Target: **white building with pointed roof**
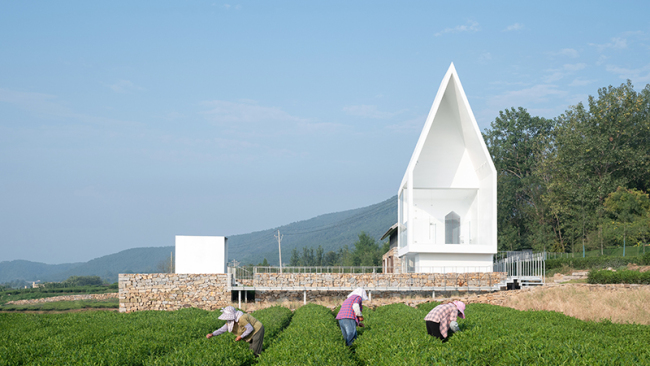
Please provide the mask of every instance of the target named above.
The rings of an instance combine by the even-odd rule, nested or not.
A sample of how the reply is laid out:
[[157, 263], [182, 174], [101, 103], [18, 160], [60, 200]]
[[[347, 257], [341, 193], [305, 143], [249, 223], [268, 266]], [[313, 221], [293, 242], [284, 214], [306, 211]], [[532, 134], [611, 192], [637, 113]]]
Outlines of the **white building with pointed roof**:
[[497, 192], [496, 171], [455, 69], [452, 63], [442, 81], [398, 191], [398, 255], [401, 260], [403, 272], [492, 272], [493, 255], [497, 253]]

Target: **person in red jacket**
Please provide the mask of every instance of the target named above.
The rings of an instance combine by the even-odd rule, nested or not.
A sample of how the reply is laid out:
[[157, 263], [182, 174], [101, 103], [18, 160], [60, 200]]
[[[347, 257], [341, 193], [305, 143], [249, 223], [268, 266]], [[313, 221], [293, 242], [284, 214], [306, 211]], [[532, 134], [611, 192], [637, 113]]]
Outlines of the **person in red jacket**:
[[460, 330], [457, 321], [457, 317], [465, 318], [465, 304], [460, 301], [453, 301], [452, 303], [442, 304], [437, 306], [429, 312], [424, 319], [425, 321], [428, 334], [443, 340], [444, 343], [449, 339], [448, 334], [449, 328], [453, 332], [459, 332]]
[[347, 346], [350, 346], [357, 336], [356, 326], [363, 326], [363, 324], [359, 322], [363, 321], [363, 317], [362, 313], [363, 307], [362, 302], [369, 299], [366, 292], [363, 288], [358, 288], [349, 294], [347, 299], [343, 302], [336, 318], [337, 319], [345, 341]]

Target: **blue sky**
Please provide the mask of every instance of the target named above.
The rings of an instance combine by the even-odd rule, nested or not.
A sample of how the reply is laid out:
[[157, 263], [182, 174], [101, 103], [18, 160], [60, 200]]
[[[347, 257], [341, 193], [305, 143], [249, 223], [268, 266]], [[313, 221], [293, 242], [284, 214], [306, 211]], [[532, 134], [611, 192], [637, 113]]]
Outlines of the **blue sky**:
[[532, 114], [552, 118], [606, 86], [619, 85], [630, 78], [638, 91], [650, 82], [650, 3], [646, 1], [608, 2], [578, 1], [519, 2], [342, 2], [222, 2], [178, 1], [140, 2], [0, 2], [0, 261], [19, 259], [55, 263], [83, 261], [129, 248], [174, 245], [174, 235], [232, 235], [267, 229], [326, 213], [367, 206], [395, 195], [439, 85], [450, 63], [454, 63], [480, 128], [486, 129], [502, 109], [523, 106]]

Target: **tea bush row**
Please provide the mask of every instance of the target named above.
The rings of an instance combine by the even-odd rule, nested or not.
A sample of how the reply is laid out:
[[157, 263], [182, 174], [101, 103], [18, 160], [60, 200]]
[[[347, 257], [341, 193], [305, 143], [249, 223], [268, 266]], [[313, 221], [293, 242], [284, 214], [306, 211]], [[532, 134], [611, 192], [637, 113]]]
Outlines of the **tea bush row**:
[[650, 328], [644, 325], [614, 324], [607, 322], [586, 322], [554, 312], [542, 311], [522, 311], [485, 304], [471, 304], [466, 308], [467, 319], [459, 320], [461, 332], [451, 336], [448, 342], [444, 343], [426, 333], [424, 317], [436, 304], [425, 304], [416, 309], [400, 304], [381, 307], [366, 314], [366, 329], [356, 342], [356, 357], [365, 365], [418, 365], [422, 364], [463, 365], [616, 365], [650, 364], [650, 350], [647, 346], [647, 341], [650, 337]]
[[[235, 336], [227, 333], [210, 339], [196, 339], [183, 347], [162, 357], [150, 361], [146, 365], [248, 365], [256, 361], [253, 354], [249, 349], [249, 343], [243, 341], [235, 342]], [[265, 329], [264, 340], [264, 347], [268, 346], [289, 323], [293, 314], [289, 309], [277, 306], [253, 312], [252, 315], [263, 324]], [[215, 330], [223, 325], [223, 320], [214, 326]]]
[[328, 308], [313, 304], [308, 304], [296, 310], [289, 326], [282, 332], [278, 338], [259, 358], [259, 365], [356, 365], [349, 348], [345, 346], [343, 338], [334, 316]]
[[[212, 312], [196, 309], [184, 309], [172, 312], [147, 311], [125, 314], [110, 312], [95, 312], [56, 314], [0, 314], [0, 365], [173, 365], [246, 365], [255, 361], [247, 342], [234, 342], [233, 334], [226, 334], [206, 340], [205, 335], [222, 326], [225, 322], [217, 319], [219, 311]], [[290, 321], [291, 311], [287, 309], [272, 308], [253, 313], [265, 326], [265, 344], [272, 341]]]

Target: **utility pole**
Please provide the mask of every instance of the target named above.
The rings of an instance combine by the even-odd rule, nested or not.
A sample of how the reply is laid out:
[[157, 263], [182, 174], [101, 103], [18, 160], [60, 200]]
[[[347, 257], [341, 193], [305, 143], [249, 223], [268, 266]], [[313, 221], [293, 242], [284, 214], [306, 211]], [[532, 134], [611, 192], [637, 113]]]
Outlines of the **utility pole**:
[[173, 252], [170, 252], [170, 272], [168, 273], [172, 273], [174, 272], [173, 267]]
[[279, 261], [280, 273], [282, 273], [282, 268], [281, 249], [281, 242], [283, 235], [281, 235], [279, 229], [277, 235], [273, 235], [277, 238], [278, 242], [279, 250]]

